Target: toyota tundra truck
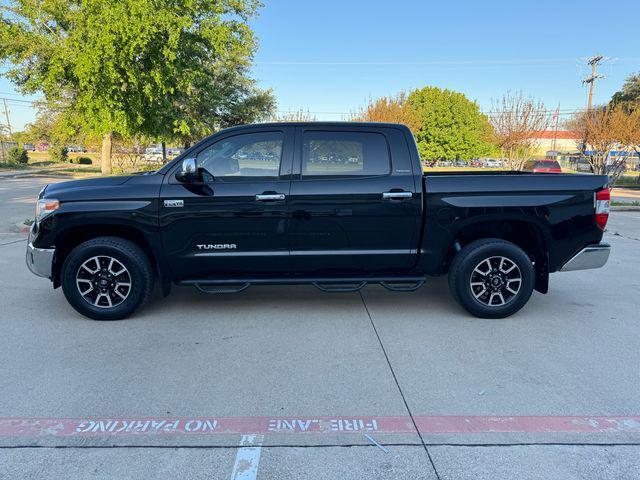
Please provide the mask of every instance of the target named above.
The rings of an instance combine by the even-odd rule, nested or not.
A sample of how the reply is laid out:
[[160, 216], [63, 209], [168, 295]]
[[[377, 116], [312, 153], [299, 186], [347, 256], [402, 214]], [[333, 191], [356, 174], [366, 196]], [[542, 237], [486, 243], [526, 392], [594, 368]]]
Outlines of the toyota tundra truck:
[[370, 283], [398, 292], [414, 291], [431, 277], [447, 274], [452, 297], [473, 316], [498, 319], [515, 313], [527, 303], [534, 289], [543, 294], [548, 291], [549, 273], [603, 267], [609, 256], [610, 246], [601, 242], [608, 216], [610, 195], [606, 176], [581, 174], [537, 174], [509, 171], [424, 173], [414, 138], [407, 126], [381, 123], [307, 122], [246, 125], [223, 130], [196, 144], [157, 171], [127, 176], [113, 176], [49, 184], [38, 194], [35, 219], [29, 234], [26, 259], [29, 270], [59, 286], [74, 310], [92, 319], [109, 320], [126, 318], [149, 299], [156, 284], [166, 297], [174, 284], [193, 286], [206, 293], [237, 293], [253, 285], [313, 285], [326, 292], [356, 291]]

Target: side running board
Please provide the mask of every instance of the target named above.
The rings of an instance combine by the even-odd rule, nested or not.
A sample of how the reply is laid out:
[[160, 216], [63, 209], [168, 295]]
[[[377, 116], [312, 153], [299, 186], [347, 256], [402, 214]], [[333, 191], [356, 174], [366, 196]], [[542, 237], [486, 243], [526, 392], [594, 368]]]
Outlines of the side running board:
[[416, 290], [422, 286], [425, 282], [425, 280], [419, 280], [414, 283], [400, 282], [388, 282], [382, 281], [378, 283], [388, 290], [396, 292], [411, 292]]
[[398, 292], [408, 292], [415, 291], [425, 283], [425, 276], [407, 276], [397, 277], [360, 277], [310, 278], [290, 277], [239, 279], [193, 279], [177, 281], [177, 285], [187, 285], [194, 286], [203, 293], [215, 294], [239, 293], [254, 285], [312, 285], [324, 292], [330, 293], [349, 292], [357, 292], [368, 284], [379, 284], [388, 290]]
[[326, 282], [312, 282], [312, 285], [318, 289], [324, 292], [330, 293], [351, 292], [356, 292], [362, 289], [367, 283], [365, 280], [361, 282], [352, 284], [334, 284]]
[[218, 294], [239, 293], [249, 288], [252, 285], [249, 283], [244, 283], [234, 287], [233, 285], [223, 286], [207, 285], [203, 285], [199, 283], [193, 284], [200, 292], [208, 294]]

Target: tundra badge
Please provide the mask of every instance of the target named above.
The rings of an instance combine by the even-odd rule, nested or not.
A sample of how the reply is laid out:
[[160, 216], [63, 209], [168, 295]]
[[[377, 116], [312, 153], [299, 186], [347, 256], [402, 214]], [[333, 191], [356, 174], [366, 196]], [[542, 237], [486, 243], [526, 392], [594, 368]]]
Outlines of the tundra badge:
[[196, 247], [200, 250], [230, 250], [235, 249], [237, 248], [236, 244], [197, 244]]
[[164, 200], [164, 206], [169, 208], [182, 207], [184, 206], [184, 200], [181, 200], [174, 199], [170, 200]]

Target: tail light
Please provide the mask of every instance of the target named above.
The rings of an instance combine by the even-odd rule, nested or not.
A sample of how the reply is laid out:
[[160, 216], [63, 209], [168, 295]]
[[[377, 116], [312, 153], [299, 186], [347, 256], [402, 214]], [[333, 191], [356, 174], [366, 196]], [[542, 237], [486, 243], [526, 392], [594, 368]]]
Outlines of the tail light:
[[605, 229], [608, 220], [610, 209], [610, 190], [606, 188], [596, 192], [595, 197], [595, 220], [597, 225], [603, 230]]

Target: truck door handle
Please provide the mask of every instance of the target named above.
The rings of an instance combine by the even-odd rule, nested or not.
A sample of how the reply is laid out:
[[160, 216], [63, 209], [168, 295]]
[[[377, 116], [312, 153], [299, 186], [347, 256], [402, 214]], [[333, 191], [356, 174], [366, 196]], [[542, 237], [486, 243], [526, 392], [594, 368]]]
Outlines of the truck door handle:
[[412, 198], [412, 192], [400, 191], [390, 191], [386, 192], [382, 192], [382, 198], [385, 200], [395, 200], [408, 199]]
[[279, 193], [280, 194], [276, 193], [277, 194], [256, 194], [255, 199], [257, 201], [282, 201], [286, 198], [285, 194]]

